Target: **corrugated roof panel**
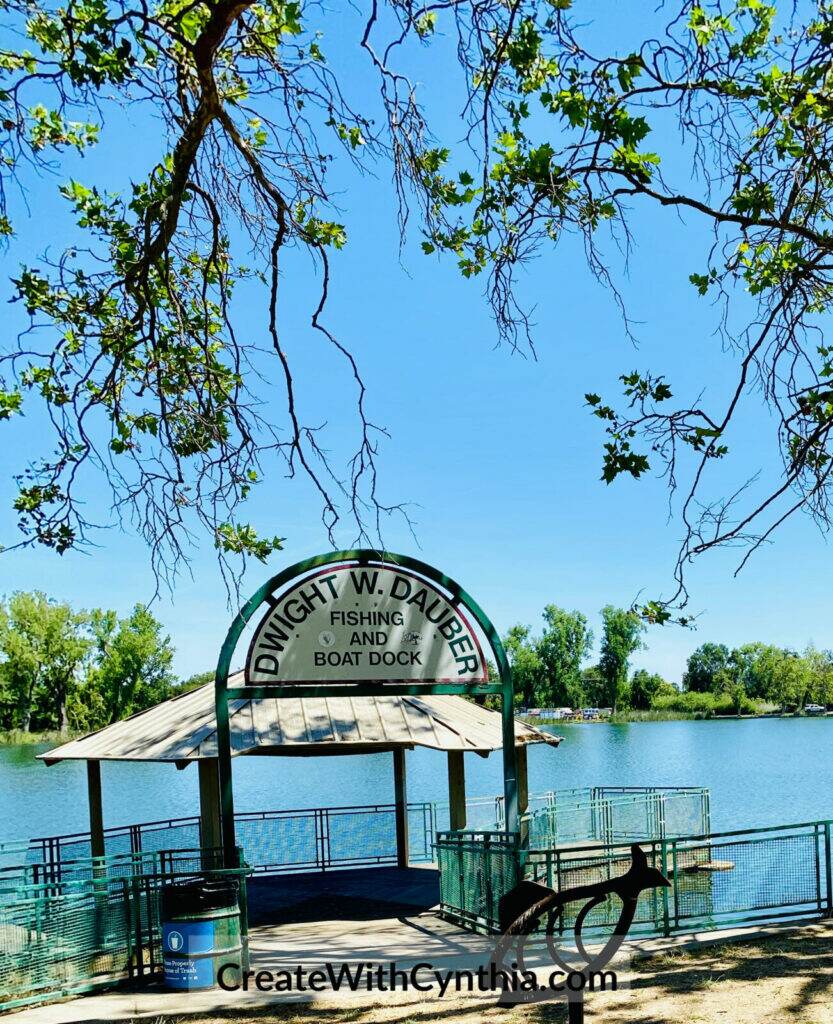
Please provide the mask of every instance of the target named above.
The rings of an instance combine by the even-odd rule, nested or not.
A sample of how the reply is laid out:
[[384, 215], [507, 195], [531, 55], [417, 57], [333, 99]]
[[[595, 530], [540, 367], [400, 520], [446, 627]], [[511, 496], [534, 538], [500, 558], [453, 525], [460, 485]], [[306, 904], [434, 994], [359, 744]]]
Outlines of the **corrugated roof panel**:
[[[460, 697], [431, 695], [399, 697], [270, 698], [256, 701], [230, 699], [229, 705], [232, 752], [238, 756], [266, 747], [278, 754], [281, 748], [319, 750], [350, 749], [351, 745], [408, 746], [418, 745], [441, 750], [476, 750], [482, 752], [500, 749], [502, 742], [501, 715]], [[217, 756], [213, 684], [208, 684], [77, 740], [73, 740], [39, 756], [48, 762], [71, 759], [99, 760], [184, 761]], [[560, 739], [518, 721], [515, 725], [516, 743], [559, 743]], [[232, 687], [243, 680], [239, 674], [230, 680]]]

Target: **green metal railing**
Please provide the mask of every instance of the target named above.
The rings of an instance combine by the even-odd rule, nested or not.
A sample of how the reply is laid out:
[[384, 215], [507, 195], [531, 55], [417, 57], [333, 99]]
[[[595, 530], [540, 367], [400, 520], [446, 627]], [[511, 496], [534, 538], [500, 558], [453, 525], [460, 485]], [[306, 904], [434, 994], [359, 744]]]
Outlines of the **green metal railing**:
[[693, 834], [704, 834], [710, 831], [710, 801], [708, 789], [689, 787], [595, 787], [584, 791], [557, 791], [530, 803], [530, 811], [525, 817], [530, 844], [547, 845], [570, 844], [594, 841], [605, 845]]
[[246, 868], [222, 869], [205, 865], [223, 863], [221, 850], [173, 850], [142, 854], [141, 858], [107, 857], [75, 862], [63, 879], [34, 883], [29, 872], [31, 865], [23, 865], [17, 874], [10, 868], [0, 879], [0, 1011], [62, 996], [93, 991], [118, 984], [127, 979], [149, 979], [162, 969], [159, 897], [161, 886], [172, 881], [206, 877], [233, 877], [239, 880], [241, 925], [245, 952], [247, 944]]
[[[247, 860], [253, 871], [267, 874], [326, 870], [334, 868], [393, 864], [397, 861], [394, 804], [372, 805], [241, 812], [235, 815], [238, 842], [245, 849]], [[194, 816], [107, 828], [103, 831], [107, 856], [133, 857], [174, 847], [201, 847], [200, 819]], [[88, 859], [92, 853], [88, 831], [29, 840], [25, 858], [46, 880], [62, 878], [65, 864]], [[432, 845], [436, 824], [436, 807], [432, 802], [408, 804], [409, 854], [412, 863], [426, 863], [433, 859]]]
[[[237, 837], [253, 870], [266, 875], [397, 863], [394, 804], [370, 805], [240, 812], [235, 815]], [[709, 795], [707, 789], [675, 787], [596, 787], [549, 791], [530, 795], [524, 827], [535, 844], [598, 842], [602, 843], [709, 832]], [[106, 855], [130, 857], [172, 848], [201, 846], [200, 818], [193, 816], [106, 828], [104, 834]], [[8, 857], [0, 845], [0, 876], [3, 863], [18, 864], [24, 859], [33, 866], [33, 881], [62, 879], [65, 865], [91, 857], [89, 832], [34, 838], [22, 858], [20, 844], [8, 844]], [[435, 831], [449, 828], [448, 804], [440, 802], [420, 802], [408, 804], [409, 856], [412, 863], [429, 863], [434, 860], [433, 845]], [[467, 799], [467, 828], [496, 832], [504, 829], [502, 796]]]
[[[634, 933], [666, 935], [794, 919], [833, 916], [833, 877], [831, 873], [831, 821], [825, 821], [670, 838], [640, 843], [652, 865], [663, 871], [672, 883], [669, 889], [646, 892], [639, 901], [633, 929]], [[626, 871], [630, 863], [630, 844], [594, 845], [567, 848], [515, 849], [515, 869], [506, 868], [507, 851], [496, 854], [483, 833], [447, 832], [438, 834], [437, 851], [441, 874], [441, 912], [449, 920], [482, 931], [498, 930], [498, 901], [512, 886], [512, 878], [537, 880], [557, 890], [607, 880]], [[622, 908], [613, 896], [590, 912], [586, 928], [612, 928]], [[567, 909], [559, 924], [562, 930], [571, 928], [580, 905]], [[480, 880], [490, 878], [488, 889]], [[500, 880], [505, 878], [511, 883], [503, 887]]]

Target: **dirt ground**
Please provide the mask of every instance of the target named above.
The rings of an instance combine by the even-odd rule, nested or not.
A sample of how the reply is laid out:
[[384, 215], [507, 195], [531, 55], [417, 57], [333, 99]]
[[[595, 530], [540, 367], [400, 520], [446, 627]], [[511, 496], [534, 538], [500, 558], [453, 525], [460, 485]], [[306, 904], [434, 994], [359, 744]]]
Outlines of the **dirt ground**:
[[[793, 1024], [833, 1024], [833, 927], [818, 925], [760, 940], [726, 943], [677, 950], [635, 960], [627, 977], [628, 988], [619, 992], [591, 993], [587, 995], [586, 1020], [611, 1024], [669, 1024], [673, 1022], [735, 1024], [786, 1022]], [[369, 1003], [314, 1003], [247, 1008], [245, 1015], [235, 1012], [161, 1019], [154, 1024], [352, 1024], [497, 1024], [541, 1024], [567, 1021], [565, 1005], [548, 1003], [506, 1010], [495, 1007], [495, 1000], [474, 996], [426, 1000], [408, 993]]]

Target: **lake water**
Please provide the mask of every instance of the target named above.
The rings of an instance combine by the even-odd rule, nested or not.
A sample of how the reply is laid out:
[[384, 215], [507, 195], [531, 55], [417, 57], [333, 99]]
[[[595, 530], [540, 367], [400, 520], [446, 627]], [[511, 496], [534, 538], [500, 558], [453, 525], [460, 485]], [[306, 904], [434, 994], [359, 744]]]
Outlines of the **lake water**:
[[[534, 746], [529, 751], [529, 791], [596, 785], [688, 785], [709, 787], [714, 830], [781, 824], [833, 817], [833, 719], [754, 719], [748, 720], [659, 722], [655, 723], [564, 725], [552, 729], [565, 737], [560, 747]], [[350, 757], [304, 758], [242, 757], [234, 760], [235, 800], [238, 811], [393, 802], [392, 759], [390, 753]], [[88, 827], [85, 765], [72, 761], [48, 767], [34, 759], [43, 746], [0, 747], [0, 841], [84, 830]], [[171, 764], [104, 763], [102, 769], [105, 825], [118, 825], [198, 813], [197, 767], [179, 771]], [[446, 800], [446, 758], [442, 753], [418, 748], [407, 755], [409, 800]], [[471, 754], [466, 757], [467, 790], [470, 796], [498, 794], [502, 788], [499, 752], [486, 759]]]

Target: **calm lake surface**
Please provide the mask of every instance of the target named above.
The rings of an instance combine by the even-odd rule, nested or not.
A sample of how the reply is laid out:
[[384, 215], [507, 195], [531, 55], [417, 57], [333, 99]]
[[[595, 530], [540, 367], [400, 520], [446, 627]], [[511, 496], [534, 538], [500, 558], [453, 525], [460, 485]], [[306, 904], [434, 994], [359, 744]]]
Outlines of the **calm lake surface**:
[[[565, 725], [551, 729], [565, 737], [559, 748], [536, 746], [529, 751], [530, 791], [593, 785], [704, 785], [711, 790], [712, 827], [716, 830], [791, 823], [833, 817], [833, 718], [658, 722], [654, 723]], [[241, 757], [234, 760], [236, 809], [255, 810], [393, 802], [392, 755], [381, 754], [350, 757], [304, 758]], [[34, 758], [45, 747], [0, 747], [0, 841], [84, 830], [88, 827], [85, 765], [71, 762], [48, 767]], [[102, 767], [105, 826], [197, 814], [198, 808], [197, 767], [178, 771], [173, 765], [104, 763]], [[446, 758], [442, 753], [417, 748], [407, 754], [409, 800], [446, 800]], [[499, 752], [486, 759], [466, 756], [467, 790], [471, 796], [494, 795], [502, 790]]]

